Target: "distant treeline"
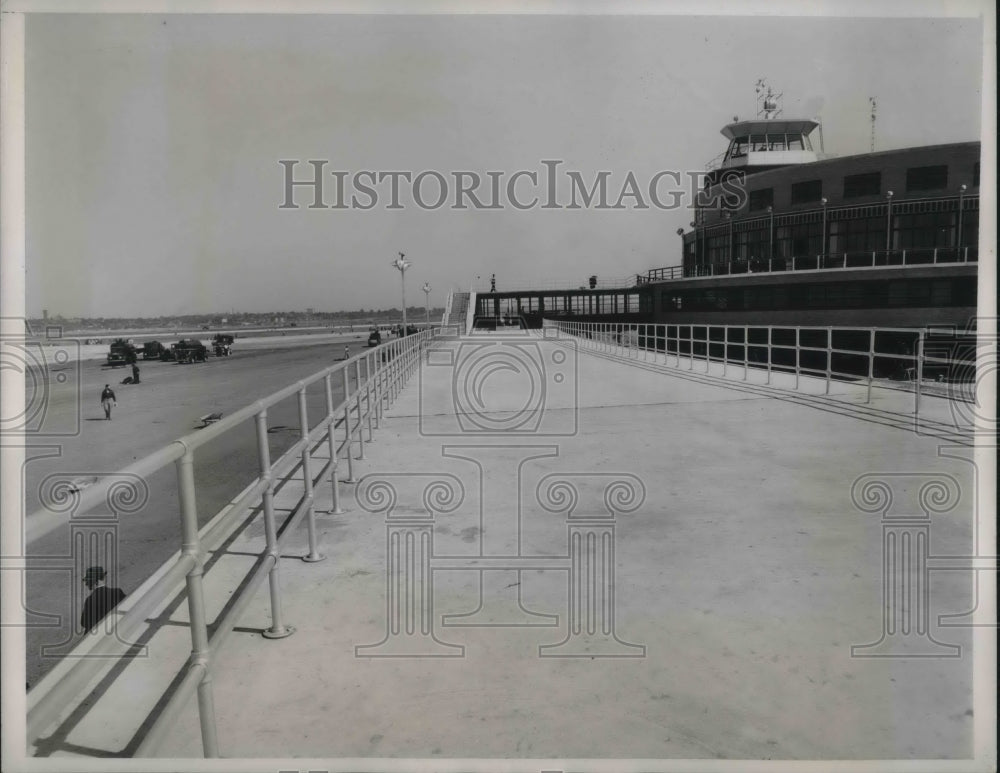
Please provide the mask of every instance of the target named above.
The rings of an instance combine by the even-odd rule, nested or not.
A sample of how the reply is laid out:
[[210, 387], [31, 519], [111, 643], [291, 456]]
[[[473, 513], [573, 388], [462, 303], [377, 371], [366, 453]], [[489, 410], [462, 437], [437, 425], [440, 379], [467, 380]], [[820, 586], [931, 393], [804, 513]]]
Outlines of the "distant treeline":
[[[281, 311], [250, 313], [225, 313], [129, 318], [66, 318], [58, 316], [29, 319], [28, 324], [32, 332], [42, 332], [46, 325], [69, 326], [94, 329], [171, 327], [194, 328], [208, 326], [214, 328], [227, 326], [234, 327], [248, 326], [257, 327], [305, 326], [310, 325], [318, 326], [363, 323], [368, 321], [379, 322], [396, 321], [401, 319], [402, 313], [398, 308], [384, 309], [362, 309], [354, 311], [322, 312]], [[418, 321], [426, 316], [425, 306], [407, 306], [407, 317]], [[440, 319], [444, 311], [443, 307], [430, 309], [431, 320]]]

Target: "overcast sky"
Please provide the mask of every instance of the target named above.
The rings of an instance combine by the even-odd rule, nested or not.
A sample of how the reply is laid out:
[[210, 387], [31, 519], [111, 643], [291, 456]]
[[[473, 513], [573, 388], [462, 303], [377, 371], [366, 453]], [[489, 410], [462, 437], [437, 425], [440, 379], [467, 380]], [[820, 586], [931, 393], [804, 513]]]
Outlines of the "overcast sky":
[[[542, 159], [558, 159], [589, 181], [597, 170], [608, 170], [612, 201], [631, 170], [642, 186], [661, 170], [697, 170], [726, 147], [718, 130], [735, 116], [753, 117], [756, 79], [765, 76], [784, 97], [784, 115], [822, 118], [826, 152], [846, 155], [869, 150], [869, 95], [878, 97], [877, 149], [979, 139], [982, 28], [977, 20], [834, 19], [563, 16], [130, 16], [29, 14], [26, 35], [28, 313], [70, 316], [151, 316], [219, 311], [332, 310], [399, 306], [399, 276], [388, 263], [402, 250], [414, 263], [407, 275], [408, 303], [423, 305], [422, 283], [433, 285], [432, 304], [442, 305], [447, 289], [496, 272], [498, 289], [527, 281], [616, 277], [680, 262], [676, 229], [692, 220], [690, 211], [565, 209], [426, 211], [411, 204], [405, 184], [398, 211], [382, 198], [374, 209], [308, 209], [312, 194], [297, 191], [298, 210], [282, 210], [284, 174], [280, 159], [327, 159], [327, 170], [477, 172], [530, 170], [543, 174]], [[327, 177], [325, 199], [334, 204], [334, 178]], [[312, 169], [302, 162], [295, 174], [308, 178]], [[428, 182], [425, 198], [436, 199], [436, 185]]]

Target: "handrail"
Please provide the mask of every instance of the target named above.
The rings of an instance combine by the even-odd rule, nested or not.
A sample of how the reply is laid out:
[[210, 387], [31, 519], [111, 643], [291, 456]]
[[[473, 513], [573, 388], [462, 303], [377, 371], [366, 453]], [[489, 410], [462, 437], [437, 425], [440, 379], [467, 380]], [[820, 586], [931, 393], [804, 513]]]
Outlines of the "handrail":
[[477, 303], [477, 294], [474, 290], [470, 290], [466, 312], [466, 318], [464, 321], [464, 334], [470, 334], [474, 325], [475, 312]]
[[[863, 382], [867, 385], [866, 404], [871, 404], [873, 387], [888, 388], [887, 380], [896, 379], [914, 392], [913, 416], [919, 418], [926, 373], [936, 373], [951, 398], [969, 403], [973, 397], [954, 384], [965, 384], [975, 377], [975, 335], [972, 330], [957, 333], [948, 329], [757, 325], [719, 325], [692, 323], [616, 323], [565, 321], [545, 318], [542, 325], [581, 339], [585, 345], [617, 358], [655, 363], [680, 369], [682, 358], [691, 371], [696, 361], [705, 363], [703, 373], [709, 373], [711, 363], [721, 363], [724, 378], [730, 365], [740, 368], [745, 382], [753, 370], [766, 371], [766, 384], [771, 386], [772, 372], [795, 373], [795, 390], [799, 389], [799, 375], [815, 375], [825, 380], [825, 394], [829, 394], [833, 380]], [[834, 346], [838, 336], [851, 336], [852, 342]], [[941, 356], [941, 350], [947, 348], [950, 354]]]
[[645, 277], [640, 278], [640, 284], [671, 280], [739, 275], [821, 271], [837, 271], [879, 268], [907, 268], [915, 266], [946, 266], [978, 262], [978, 246], [968, 246], [961, 248], [925, 248], [898, 250], [879, 250], [855, 252], [844, 252], [771, 258], [753, 257], [722, 262], [700, 264], [692, 267], [673, 266], [648, 270]]
[[445, 307], [442, 317], [442, 326], [447, 326], [449, 323], [449, 319], [451, 314], [454, 295], [454, 290], [450, 290], [447, 296]]
[[[338, 468], [341, 452], [348, 462], [348, 482], [352, 482], [352, 445], [357, 444], [364, 459], [365, 426], [370, 439], [382, 416], [417, 367], [422, 347], [439, 333], [432, 329], [391, 341], [323, 369], [237, 411], [209, 427], [187, 435], [75, 495], [70, 513], [85, 513], [99, 505], [125, 473], [142, 477], [151, 475], [172, 462], [177, 466], [182, 535], [181, 552], [172, 565], [147, 589], [131, 597], [132, 606], [115, 621], [115, 636], [105, 635], [87, 653], [96, 657], [80, 657], [47, 692], [31, 694], [34, 701], [27, 715], [27, 742], [33, 743], [109, 663], [108, 657], [119, 657], [132, 647], [127, 638], [141, 627], [157, 607], [175, 597], [178, 583], [185, 578], [192, 637], [192, 650], [183, 679], [139, 745], [140, 755], [151, 754], [176, 720], [191, 694], [197, 691], [204, 755], [219, 756], [211, 682], [212, 663], [240, 614], [266, 576], [271, 582], [272, 627], [264, 635], [280, 639], [292, 632], [280, 623], [280, 589], [278, 575], [282, 545], [304, 518], [308, 526], [309, 552], [303, 561], [323, 560], [317, 549], [314, 521], [314, 487], [329, 477], [333, 492], [333, 512], [339, 512]], [[195, 450], [252, 418], [257, 424], [261, 474], [210, 523], [198, 530], [194, 480]], [[204, 556], [224, 542], [231, 527], [259, 502], [269, 543], [254, 566], [249, 582], [243, 582], [223, 618], [216, 621], [214, 633], [209, 638], [201, 585]], [[272, 463], [267, 455], [267, 408], [297, 393], [299, 399], [300, 439]], [[279, 533], [270, 500], [277, 481], [302, 469], [304, 490], [292, 514], [286, 518]], [[26, 529], [32, 542], [65, 523], [65, 511], [56, 513], [43, 507], [31, 515]], [[305, 389], [325, 379], [327, 399], [326, 416], [310, 429], [306, 408]], [[316, 474], [310, 468], [311, 451], [327, 440], [332, 456]], [[345, 398], [334, 406], [330, 380], [338, 372], [344, 378]], [[339, 427], [343, 433], [342, 443], [333, 435]], [[354, 366], [353, 392], [349, 370]]]

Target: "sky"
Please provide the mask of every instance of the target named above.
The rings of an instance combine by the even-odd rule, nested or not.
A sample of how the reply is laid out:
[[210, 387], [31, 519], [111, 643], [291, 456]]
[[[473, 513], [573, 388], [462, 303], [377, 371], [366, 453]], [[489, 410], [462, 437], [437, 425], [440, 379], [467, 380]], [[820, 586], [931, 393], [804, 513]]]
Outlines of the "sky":
[[[589, 187], [598, 171], [606, 170], [612, 204], [631, 171], [642, 190], [659, 171], [697, 171], [726, 148], [721, 126], [756, 113], [755, 81], [763, 76], [783, 98], [784, 117], [821, 118], [826, 152], [844, 156], [870, 150], [870, 96], [877, 98], [876, 146], [878, 150], [980, 139], [982, 28], [978, 19], [925, 19], [648, 16], [156, 15], [30, 14], [26, 24], [27, 315], [120, 317], [315, 309], [321, 311], [399, 307], [401, 282], [390, 262], [402, 251], [413, 264], [406, 274], [407, 304], [424, 305], [423, 282], [432, 285], [431, 305], [443, 306], [446, 292], [496, 273], [497, 287], [621, 277], [680, 262], [678, 230], [692, 220], [689, 209], [638, 208], [630, 197], [621, 209], [516, 208], [501, 194], [502, 210], [453, 209], [456, 171], [475, 171], [484, 179], [478, 198], [489, 199], [488, 171], [502, 173], [503, 189], [518, 169], [546, 175], [542, 160], [560, 160], [559, 175], [575, 170]], [[336, 208], [334, 170], [352, 175], [358, 171], [438, 171], [449, 183], [449, 201], [436, 211], [417, 207], [403, 181], [398, 209], [389, 208], [387, 181], [374, 208]], [[283, 160], [298, 160], [296, 178], [312, 176], [307, 160], [325, 160], [324, 208], [310, 208], [312, 193], [296, 188], [297, 209], [286, 208]], [[523, 176], [514, 188], [519, 202], [539, 195]], [[421, 189], [426, 202], [438, 198], [433, 177]], [[559, 199], [569, 200], [567, 178], [561, 176]]]

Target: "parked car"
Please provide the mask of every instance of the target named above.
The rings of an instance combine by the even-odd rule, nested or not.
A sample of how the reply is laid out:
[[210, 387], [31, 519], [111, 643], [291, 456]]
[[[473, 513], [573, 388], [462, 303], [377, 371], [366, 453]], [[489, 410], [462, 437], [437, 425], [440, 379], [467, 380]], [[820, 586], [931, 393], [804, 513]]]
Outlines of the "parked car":
[[216, 334], [213, 340], [213, 348], [215, 356], [229, 356], [234, 342], [234, 336], [229, 334]]
[[159, 341], [151, 340], [144, 343], [142, 350], [142, 356], [143, 360], [160, 359], [163, 351], [165, 347]]
[[169, 358], [179, 363], [186, 364], [197, 362], [206, 362], [208, 355], [208, 351], [206, 346], [197, 340], [192, 339], [188, 340], [182, 339], [171, 346], [172, 356]]
[[124, 366], [135, 363], [137, 359], [135, 347], [132, 343], [123, 339], [116, 339], [110, 346], [109, 352], [107, 356], [107, 366], [114, 367]]

